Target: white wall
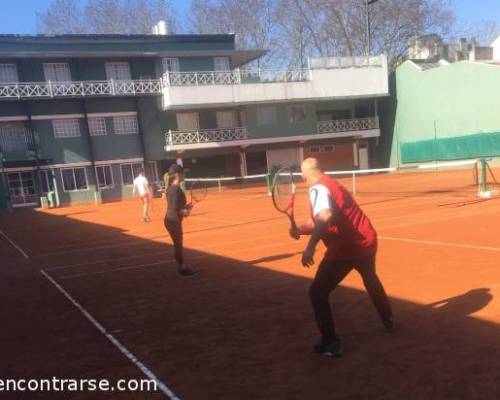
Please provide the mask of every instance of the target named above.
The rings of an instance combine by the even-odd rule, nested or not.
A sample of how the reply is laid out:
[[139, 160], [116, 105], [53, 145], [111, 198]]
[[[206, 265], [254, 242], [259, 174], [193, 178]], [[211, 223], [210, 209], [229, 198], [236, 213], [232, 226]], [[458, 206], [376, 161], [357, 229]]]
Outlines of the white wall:
[[491, 47], [493, 47], [493, 59], [497, 61], [500, 61], [500, 36], [492, 43]]
[[164, 92], [164, 109], [172, 109], [193, 106], [210, 106], [236, 104], [245, 104], [261, 102], [270, 102], [321, 99], [342, 99], [352, 97], [371, 97], [389, 95], [387, 61], [386, 57], [382, 56], [383, 62], [381, 66], [323, 69], [315, 69], [311, 71], [312, 80], [304, 82], [288, 82], [222, 85], [190, 86], [175, 86], [167, 87]]

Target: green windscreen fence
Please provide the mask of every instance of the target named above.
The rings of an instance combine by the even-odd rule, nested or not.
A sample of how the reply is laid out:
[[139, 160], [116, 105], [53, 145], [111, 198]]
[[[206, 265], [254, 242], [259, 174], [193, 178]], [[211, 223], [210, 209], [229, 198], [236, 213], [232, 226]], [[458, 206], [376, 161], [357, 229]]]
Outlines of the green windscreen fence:
[[493, 133], [486, 133], [462, 136], [458, 137], [442, 138], [413, 142], [401, 143], [401, 161], [404, 163], [411, 163], [447, 160], [455, 160], [482, 157], [491, 157], [500, 156], [500, 131]]

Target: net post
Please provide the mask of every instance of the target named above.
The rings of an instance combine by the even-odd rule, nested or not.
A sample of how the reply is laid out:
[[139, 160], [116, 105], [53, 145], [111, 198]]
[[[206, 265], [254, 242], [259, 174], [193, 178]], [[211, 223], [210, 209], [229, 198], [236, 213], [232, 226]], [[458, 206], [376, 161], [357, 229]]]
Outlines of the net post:
[[356, 174], [354, 171], [352, 174], [352, 188], [353, 194], [356, 194]]
[[491, 194], [488, 189], [487, 176], [487, 164], [486, 159], [483, 158], [479, 159], [480, 168], [479, 181], [479, 187], [478, 196], [481, 198], [486, 198], [491, 196]]
[[266, 173], [265, 176], [267, 192], [267, 195], [270, 196], [272, 195], [271, 186], [271, 178], [270, 173]]
[[222, 192], [222, 188], [221, 181], [220, 179], [217, 180], [218, 184], [218, 190], [220, 194]]

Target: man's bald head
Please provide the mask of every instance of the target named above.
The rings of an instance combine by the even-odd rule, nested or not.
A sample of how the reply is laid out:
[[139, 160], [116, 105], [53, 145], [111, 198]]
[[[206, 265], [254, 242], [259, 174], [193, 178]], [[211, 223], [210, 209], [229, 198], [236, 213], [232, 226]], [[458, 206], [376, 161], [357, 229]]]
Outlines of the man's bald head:
[[313, 157], [309, 157], [304, 160], [301, 165], [301, 169], [302, 175], [306, 182], [310, 185], [314, 184], [320, 177], [322, 173], [320, 164], [318, 160]]

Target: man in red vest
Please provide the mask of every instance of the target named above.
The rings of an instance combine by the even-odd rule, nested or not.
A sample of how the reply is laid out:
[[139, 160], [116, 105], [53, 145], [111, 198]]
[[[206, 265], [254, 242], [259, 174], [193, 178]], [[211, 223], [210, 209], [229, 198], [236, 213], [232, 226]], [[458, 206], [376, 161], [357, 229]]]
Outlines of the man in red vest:
[[324, 356], [340, 356], [342, 352], [340, 341], [336, 334], [329, 301], [329, 295], [353, 268], [361, 275], [365, 286], [381, 318], [385, 328], [390, 331], [394, 330], [391, 306], [382, 284], [377, 275], [375, 263], [377, 248], [377, 233], [366, 216], [348, 191], [335, 180], [322, 173], [318, 160], [314, 158], [307, 158], [301, 165], [302, 175], [309, 188], [311, 221], [298, 229], [289, 231], [293, 239], [299, 239], [300, 235], [311, 235], [308, 244], [302, 255], [302, 265], [308, 268], [314, 264], [313, 257], [317, 243], [322, 240], [327, 249], [324, 257], [319, 266], [309, 292], [316, 319], [322, 338], [321, 342], [314, 347], [314, 351]]

